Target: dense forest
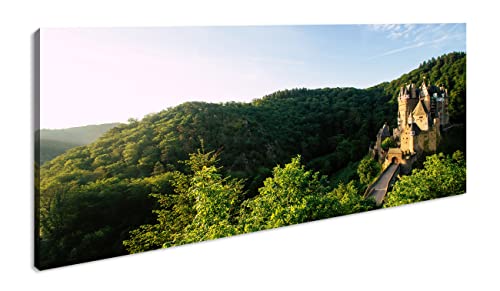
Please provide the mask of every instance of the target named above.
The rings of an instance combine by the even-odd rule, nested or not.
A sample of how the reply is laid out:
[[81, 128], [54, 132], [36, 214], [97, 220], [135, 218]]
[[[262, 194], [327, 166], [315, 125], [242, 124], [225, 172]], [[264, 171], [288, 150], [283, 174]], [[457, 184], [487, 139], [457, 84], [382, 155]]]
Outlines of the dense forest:
[[384, 87], [385, 91], [391, 94], [391, 98], [392, 102], [397, 103], [398, 90], [401, 85], [405, 83], [413, 83], [420, 87], [425, 75], [427, 84], [442, 85], [447, 88], [450, 96], [449, 104], [450, 120], [453, 123], [465, 123], [466, 112], [465, 108], [466, 102], [466, 53], [451, 53], [425, 61], [415, 70], [403, 75], [399, 78], [388, 83], [384, 83], [380, 85]]
[[36, 138], [38, 139], [35, 144], [39, 145], [39, 158], [37, 158], [40, 164], [44, 163], [63, 153], [69, 149], [79, 146], [86, 145], [94, 141], [107, 131], [112, 128], [118, 125], [118, 123], [107, 123], [109, 124], [92, 125], [62, 129], [42, 129], [37, 133]]
[[[36, 263], [42, 269], [158, 248], [177, 245], [375, 209], [375, 204], [361, 196], [368, 183], [381, 171], [375, 162], [365, 157], [369, 147], [382, 123], [395, 124], [397, 108], [395, 97], [400, 85], [410, 81], [418, 83], [424, 74], [431, 83], [442, 83], [449, 88], [451, 121], [455, 123], [465, 123], [465, 53], [451, 53], [422, 63], [418, 68], [396, 80], [365, 89], [347, 88], [298, 89], [279, 91], [248, 103], [231, 102], [218, 104], [190, 102], [112, 128], [91, 144], [70, 149], [41, 166], [38, 189], [40, 210], [36, 215], [40, 233]], [[446, 154], [436, 158], [456, 162], [462, 169], [465, 180], [465, 163], [460, 152], [450, 156], [458, 149], [465, 150], [465, 138], [446, 145]], [[462, 186], [443, 190], [444, 195], [464, 193], [465, 181]], [[434, 171], [434, 163], [424, 162], [421, 171]], [[395, 185], [394, 191], [399, 191], [412, 183], [401, 180], [401, 186]], [[443, 169], [449, 179], [458, 179], [453, 172]], [[425, 200], [428, 196], [418, 196], [414, 201]], [[405, 203], [396, 201], [386, 205], [397, 205]]]

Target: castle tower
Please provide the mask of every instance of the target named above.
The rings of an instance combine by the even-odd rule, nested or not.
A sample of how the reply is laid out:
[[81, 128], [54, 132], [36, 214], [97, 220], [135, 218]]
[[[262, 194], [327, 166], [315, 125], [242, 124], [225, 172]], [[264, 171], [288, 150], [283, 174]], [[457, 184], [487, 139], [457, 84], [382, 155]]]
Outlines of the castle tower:
[[412, 84], [400, 87], [400, 93], [398, 99], [398, 116], [399, 130], [403, 130], [408, 123], [408, 118], [410, 114], [413, 110], [417, 103], [419, 99], [417, 98], [415, 86]]
[[410, 153], [414, 153], [415, 151], [415, 144], [416, 126], [414, 122], [413, 113], [410, 113], [409, 119], [408, 134], [408, 150]]
[[408, 149], [407, 149], [411, 154], [415, 153], [415, 135], [414, 131], [410, 131], [409, 135], [408, 136]]
[[398, 102], [398, 106], [399, 106], [398, 110], [398, 114], [400, 119], [400, 127], [401, 129], [408, 124], [408, 99], [399, 99]]
[[416, 93], [416, 88], [414, 84], [412, 82], [410, 85], [411, 94], [411, 98], [413, 98], [413, 99], [418, 97]]
[[423, 101], [426, 108], [428, 112], [431, 112], [431, 96], [429, 92], [429, 89], [425, 82], [425, 77], [423, 77], [423, 81], [421, 86], [420, 89], [420, 96]]
[[401, 129], [407, 124], [408, 120], [407, 121], [408, 113], [408, 101], [410, 97], [405, 87], [401, 87], [400, 94], [398, 98], [398, 113], [400, 129]]

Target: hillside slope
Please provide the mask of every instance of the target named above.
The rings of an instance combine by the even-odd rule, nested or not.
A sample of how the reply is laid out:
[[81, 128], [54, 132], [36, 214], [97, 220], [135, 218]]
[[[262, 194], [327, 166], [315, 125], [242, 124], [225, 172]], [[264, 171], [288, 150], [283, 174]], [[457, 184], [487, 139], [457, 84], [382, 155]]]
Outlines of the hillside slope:
[[40, 139], [39, 143], [40, 147], [40, 165], [63, 153], [69, 149], [79, 146], [86, 145], [96, 140], [104, 133], [115, 126], [119, 125], [119, 123], [107, 123], [109, 124], [90, 125], [86, 126], [61, 129], [44, 129], [40, 130]]

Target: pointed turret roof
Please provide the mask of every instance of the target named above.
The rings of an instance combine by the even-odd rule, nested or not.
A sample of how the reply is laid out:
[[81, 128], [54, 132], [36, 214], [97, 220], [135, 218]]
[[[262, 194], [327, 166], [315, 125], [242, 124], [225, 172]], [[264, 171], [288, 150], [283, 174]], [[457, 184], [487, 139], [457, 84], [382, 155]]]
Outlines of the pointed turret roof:
[[429, 89], [425, 82], [425, 78], [424, 76], [422, 84], [420, 88], [420, 95], [423, 97], [431, 96], [430, 95]]
[[400, 91], [399, 98], [404, 99], [408, 99], [410, 96], [408, 88], [408, 85], [404, 85], [406, 86], [401, 86]]
[[428, 113], [427, 109], [423, 103], [422, 100], [419, 100], [419, 101], [415, 107], [412, 113], [414, 115], [420, 116], [423, 115], [427, 115], [428, 117]]

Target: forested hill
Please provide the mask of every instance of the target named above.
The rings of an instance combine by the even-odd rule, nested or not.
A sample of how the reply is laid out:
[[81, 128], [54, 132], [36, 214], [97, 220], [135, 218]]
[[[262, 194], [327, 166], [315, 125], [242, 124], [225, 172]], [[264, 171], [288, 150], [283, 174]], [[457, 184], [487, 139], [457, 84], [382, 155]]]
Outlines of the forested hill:
[[106, 124], [92, 125], [62, 129], [44, 129], [40, 130], [40, 139], [39, 143], [40, 149], [40, 159], [39, 157], [40, 165], [63, 153], [67, 150], [79, 146], [86, 145], [94, 141], [98, 138], [105, 132], [111, 128], [120, 124], [118, 123], [108, 123]]
[[451, 122], [458, 123], [465, 123], [466, 89], [466, 54], [454, 52], [435, 58], [425, 61], [416, 69], [408, 73], [403, 75], [399, 78], [390, 82], [379, 85], [383, 87], [386, 92], [391, 95], [392, 101], [396, 103], [399, 91], [399, 87], [404, 84], [413, 82], [420, 87], [424, 75], [426, 78], [426, 83], [434, 85], [444, 85], [448, 90], [450, 96], [449, 109]]
[[394, 116], [395, 108], [388, 103], [389, 99], [381, 88], [366, 90], [350, 88], [327, 88], [323, 89], [297, 89], [280, 91], [251, 103], [232, 103], [217, 104], [189, 102], [133, 122], [112, 128], [93, 144], [73, 149], [49, 162], [42, 169], [43, 182], [53, 181], [74, 171], [78, 172], [78, 179], [86, 183], [100, 179], [115, 177], [120, 179], [146, 177], [172, 169], [182, 169], [183, 165], [177, 162], [187, 159], [189, 154], [200, 148], [203, 139], [206, 151], [221, 151], [221, 165], [233, 176], [246, 178], [258, 185], [275, 165], [284, 163], [297, 154], [301, 154], [305, 162], [326, 174], [331, 174], [345, 167], [349, 161], [359, 160], [366, 154], [368, 146], [379, 128], [390, 116]]
[[[182, 162], [204, 145], [205, 150], [218, 152], [223, 174], [245, 179], [243, 200], [253, 197], [276, 165], [288, 163], [290, 159], [300, 154], [307, 168], [317, 170], [334, 180], [339, 172], [364, 157], [378, 130], [384, 122], [395, 123], [397, 108], [394, 97], [400, 86], [409, 81], [418, 83], [423, 74], [433, 83], [441, 82], [448, 86], [453, 107], [451, 120], [465, 121], [465, 53], [452, 53], [423, 63], [420, 67], [396, 80], [366, 89], [346, 88], [296, 89], [279, 91], [249, 103], [230, 102], [221, 104], [190, 102], [147, 116], [140, 121], [134, 121], [114, 127], [92, 144], [71, 149], [42, 166], [40, 187], [41, 199], [41, 265], [53, 266], [124, 254], [123, 241], [129, 238], [129, 231], [154, 219], [151, 210], [156, 206], [149, 197], [149, 193], [167, 193], [173, 189], [154, 179], [174, 170], [189, 172], [188, 166]], [[357, 178], [355, 171], [347, 171], [346, 180]]]

